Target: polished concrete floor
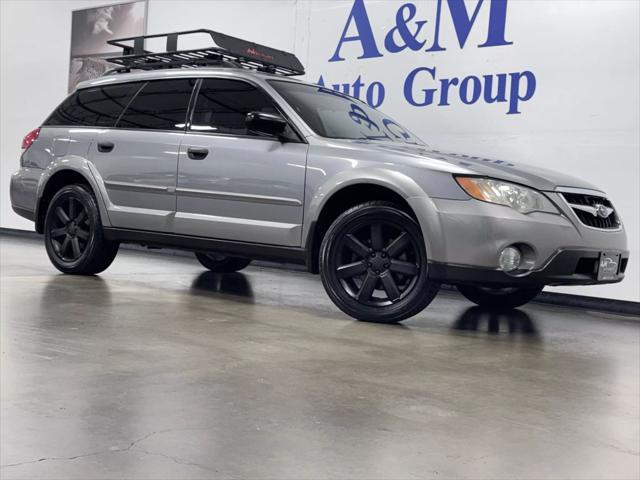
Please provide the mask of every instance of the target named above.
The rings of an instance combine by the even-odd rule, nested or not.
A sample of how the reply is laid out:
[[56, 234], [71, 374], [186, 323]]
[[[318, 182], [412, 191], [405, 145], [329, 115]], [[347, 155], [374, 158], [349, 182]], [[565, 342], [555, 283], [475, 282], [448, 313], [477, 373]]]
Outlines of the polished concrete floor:
[[317, 277], [302, 273], [252, 267], [241, 273], [222, 276], [203, 271], [194, 259], [124, 251], [103, 275], [88, 278], [60, 275], [50, 265], [39, 241], [1, 237], [1, 478], [105, 478], [197, 478], [306, 479], [338, 478], [635, 479], [640, 476], [639, 364], [640, 324], [637, 318], [539, 305], [533, 305], [503, 315], [476, 309], [452, 292], [443, 292], [428, 310], [400, 326], [365, 324], [346, 318], [328, 300]]

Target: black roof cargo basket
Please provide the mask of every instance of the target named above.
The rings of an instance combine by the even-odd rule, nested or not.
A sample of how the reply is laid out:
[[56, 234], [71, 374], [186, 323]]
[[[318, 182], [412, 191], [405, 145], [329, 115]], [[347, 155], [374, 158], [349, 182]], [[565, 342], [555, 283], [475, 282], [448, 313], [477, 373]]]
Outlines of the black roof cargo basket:
[[[107, 61], [120, 65], [106, 73], [129, 71], [133, 69], [150, 70], [172, 68], [194, 68], [212, 65], [232, 65], [237, 67], [253, 69], [259, 71], [289, 76], [305, 74], [304, 67], [294, 54], [275, 49], [210, 30], [206, 29], [198, 29], [186, 31], [123, 38], [106, 41], [111, 45], [122, 48], [122, 56], [108, 58]], [[178, 50], [178, 39], [185, 36], [194, 34], [208, 34], [213, 42], [212, 46], [188, 50]], [[145, 39], [166, 38], [166, 52], [153, 52], [145, 50]]]

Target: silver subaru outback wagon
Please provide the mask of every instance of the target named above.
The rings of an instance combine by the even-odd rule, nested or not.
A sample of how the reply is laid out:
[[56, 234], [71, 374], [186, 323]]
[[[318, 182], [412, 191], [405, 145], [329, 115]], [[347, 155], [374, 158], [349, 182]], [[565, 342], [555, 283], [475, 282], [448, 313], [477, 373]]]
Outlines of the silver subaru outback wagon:
[[[144, 36], [111, 42], [123, 48], [123, 55], [112, 59], [117, 68], [103, 77], [81, 84], [39, 127], [25, 136], [19, 170], [12, 176], [10, 193], [14, 211], [35, 222], [36, 231], [44, 234], [46, 251], [54, 266], [65, 273], [91, 275], [105, 270], [115, 258], [120, 242], [191, 250], [205, 268], [218, 272], [239, 271], [255, 259], [300, 263], [319, 275], [329, 296], [342, 311], [361, 320], [394, 323], [419, 313], [432, 301], [442, 283], [455, 285], [466, 298], [480, 305], [512, 309], [533, 299], [545, 285], [581, 285], [622, 281], [628, 260], [626, 236], [618, 213], [604, 192], [578, 179], [545, 170], [434, 150], [396, 121], [360, 101], [326, 88], [293, 80], [291, 76], [304, 73], [301, 63], [291, 54], [206, 30], [152, 36], [167, 39], [166, 53], [143, 50]], [[216, 47], [177, 51], [177, 38], [195, 32], [209, 34]]]

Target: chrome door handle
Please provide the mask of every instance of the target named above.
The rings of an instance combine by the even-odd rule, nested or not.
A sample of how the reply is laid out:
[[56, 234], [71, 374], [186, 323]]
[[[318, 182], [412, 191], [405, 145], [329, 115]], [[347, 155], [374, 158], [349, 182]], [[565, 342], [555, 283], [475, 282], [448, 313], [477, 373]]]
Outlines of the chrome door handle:
[[187, 153], [188, 157], [193, 160], [202, 160], [208, 156], [209, 150], [205, 148], [201, 148], [192, 147], [188, 148]]

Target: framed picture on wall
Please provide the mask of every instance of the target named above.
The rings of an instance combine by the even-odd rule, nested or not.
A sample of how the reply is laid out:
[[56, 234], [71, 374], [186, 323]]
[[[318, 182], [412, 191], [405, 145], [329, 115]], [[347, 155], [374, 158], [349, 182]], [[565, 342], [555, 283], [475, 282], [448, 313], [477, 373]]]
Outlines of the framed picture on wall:
[[147, 0], [137, 1], [72, 11], [72, 19], [69, 80], [68, 89], [70, 93], [79, 82], [98, 77], [114, 66], [105, 59], [119, 53], [115, 47], [107, 44], [107, 40], [118, 38], [142, 35], [146, 33]]

